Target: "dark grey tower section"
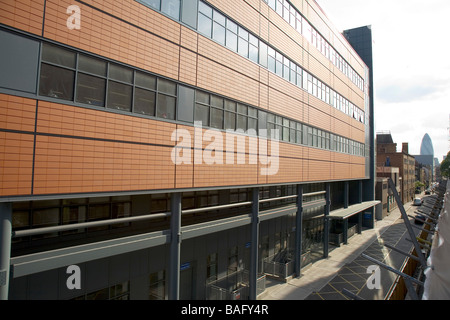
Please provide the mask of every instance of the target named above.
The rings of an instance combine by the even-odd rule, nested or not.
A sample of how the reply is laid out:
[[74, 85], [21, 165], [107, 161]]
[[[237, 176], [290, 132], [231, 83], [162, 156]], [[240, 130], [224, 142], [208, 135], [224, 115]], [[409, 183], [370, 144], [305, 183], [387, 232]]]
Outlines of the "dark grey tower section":
[[[371, 26], [365, 26], [347, 30], [343, 31], [344, 36], [364, 62], [368, 68], [368, 72], [364, 76], [366, 84], [365, 92], [366, 98], [365, 108], [366, 144], [366, 177], [371, 179], [363, 181], [363, 197], [362, 201], [368, 201], [375, 200], [376, 166], [374, 116], [374, 105], [373, 58], [373, 42]], [[374, 215], [374, 208], [371, 208], [365, 213]], [[369, 219], [366, 221], [373, 221], [373, 219]], [[368, 227], [373, 227], [369, 225], [364, 225]]]

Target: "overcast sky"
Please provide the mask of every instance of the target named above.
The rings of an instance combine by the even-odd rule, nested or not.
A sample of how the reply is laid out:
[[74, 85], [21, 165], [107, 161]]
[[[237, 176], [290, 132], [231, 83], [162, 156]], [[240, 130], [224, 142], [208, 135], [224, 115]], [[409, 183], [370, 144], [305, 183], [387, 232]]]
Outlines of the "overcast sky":
[[434, 154], [440, 163], [449, 150], [450, 82], [450, 39], [448, 35], [450, 31], [450, 0], [316, 0], [339, 31], [371, 24], [374, 44], [375, 131], [390, 131], [399, 151], [403, 142], [409, 142], [409, 154], [420, 154], [420, 144], [425, 133], [429, 134], [433, 142]]

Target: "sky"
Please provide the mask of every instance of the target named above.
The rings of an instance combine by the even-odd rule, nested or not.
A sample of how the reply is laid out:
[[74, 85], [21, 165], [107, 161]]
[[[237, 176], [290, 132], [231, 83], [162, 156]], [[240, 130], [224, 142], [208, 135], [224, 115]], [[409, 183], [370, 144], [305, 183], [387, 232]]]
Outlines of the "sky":
[[420, 155], [420, 147], [423, 136], [428, 133], [433, 143], [434, 155], [440, 162], [450, 149], [449, 133], [450, 121], [450, 40], [448, 36], [450, 29], [450, 0], [316, 0], [338, 31], [371, 25], [373, 39], [375, 107], [375, 131], [390, 131], [399, 152], [403, 142], [408, 142], [410, 155]]

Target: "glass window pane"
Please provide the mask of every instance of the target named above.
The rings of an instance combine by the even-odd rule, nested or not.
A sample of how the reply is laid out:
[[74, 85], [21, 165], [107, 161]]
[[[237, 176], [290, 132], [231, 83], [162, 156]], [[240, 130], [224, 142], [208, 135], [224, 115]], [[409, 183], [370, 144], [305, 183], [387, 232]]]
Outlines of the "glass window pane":
[[107, 107], [109, 108], [121, 110], [126, 111], [131, 111], [132, 86], [119, 83], [112, 81], [108, 81], [108, 98]]
[[258, 120], [253, 118], [248, 118], [248, 130], [252, 130], [251, 129], [255, 130], [255, 134], [257, 132], [258, 126], [257, 128], [258, 122]]
[[202, 126], [209, 126], [209, 106], [202, 105], [200, 104], [196, 104], [195, 109], [195, 113], [194, 118], [195, 116], [195, 121], [200, 121], [202, 122]]
[[213, 12], [212, 8], [205, 4], [204, 2], [200, 1], [199, 4], [199, 12], [203, 13], [206, 16], [212, 18], [212, 12]]
[[208, 104], [209, 104], [209, 94], [201, 91], [196, 90], [196, 101], [201, 103]]
[[208, 37], [211, 38], [212, 34], [212, 20], [204, 15], [200, 13], [198, 17], [198, 31]]
[[229, 30], [227, 30], [226, 33], [226, 45], [227, 47], [235, 52], [237, 52], [237, 35]]
[[180, 1], [182, 0], [162, 0], [161, 9], [162, 12], [177, 20], [179, 20], [180, 14]]
[[84, 71], [90, 73], [102, 76], [106, 76], [106, 69], [107, 65], [105, 61], [91, 57], [83, 55], [79, 55], [78, 68], [80, 71]]
[[156, 79], [154, 76], [140, 72], [136, 72], [135, 75], [135, 85], [154, 90], [156, 89]]
[[157, 117], [174, 120], [175, 119], [176, 99], [177, 98], [172, 97], [162, 94], [158, 94], [157, 111]]
[[151, 116], [155, 116], [155, 107], [156, 93], [154, 92], [138, 88], [135, 88], [134, 110], [132, 110], [136, 113], [143, 114]]
[[211, 108], [211, 127], [221, 129], [223, 128], [223, 110], [214, 108]]
[[249, 40], [249, 35], [248, 30], [247, 32], [244, 28], [240, 27], [239, 28], [239, 33], [238, 31], [239, 37], [240, 37], [247, 41]]
[[237, 129], [241, 129], [245, 131], [247, 130], [247, 116], [239, 115], [237, 115]]
[[248, 57], [249, 46], [248, 41], [240, 37], [239, 36], [238, 43], [238, 53], [245, 57]]
[[236, 109], [236, 103], [232, 101], [226, 100], [225, 101], [225, 109], [230, 111], [234, 111], [235, 113]]
[[114, 64], [110, 64], [109, 71], [109, 78], [116, 80], [125, 82], [130, 83], [132, 83], [133, 77], [133, 71], [130, 69], [126, 67]]
[[168, 80], [162, 79], [158, 79], [158, 91], [164, 93], [165, 93], [176, 96], [176, 83], [173, 82]]
[[48, 62], [72, 68], [75, 68], [76, 53], [61, 47], [52, 45], [50, 44], [44, 43], [42, 49], [42, 60]]
[[226, 19], [225, 16], [224, 16], [220, 13], [219, 12], [214, 10], [213, 13], [213, 20], [223, 26], [225, 26]]
[[267, 67], [268, 49], [267, 45], [261, 41], [259, 43], [259, 62], [262, 66]]
[[213, 25], [213, 39], [219, 42], [220, 44], [225, 45], [225, 27], [224, 27], [216, 22], [214, 22]]
[[258, 47], [251, 45], [249, 45], [249, 57], [253, 62], [258, 63], [259, 54]]
[[236, 114], [232, 112], [225, 111], [224, 118], [224, 129], [229, 129], [236, 130]]
[[34, 210], [33, 213], [33, 224], [32, 222], [33, 227], [38, 227], [51, 226], [58, 225], [60, 221], [59, 212], [59, 208], [48, 208], [50, 209]]
[[217, 97], [219, 96], [211, 95], [211, 105], [216, 107], [218, 108], [222, 108], [223, 110], [223, 98]]
[[229, 19], [227, 19], [226, 26], [227, 29], [237, 34], [238, 30], [238, 28], [237, 24], [232, 21]]
[[257, 118], [258, 114], [257, 109], [250, 107], [248, 107], [248, 114], [250, 117]]
[[75, 72], [70, 70], [49, 65], [42, 63], [40, 72], [39, 95], [46, 96], [60, 99], [69, 100], [73, 100], [74, 82]]
[[77, 79], [77, 92], [76, 101], [78, 102], [96, 106], [104, 106], [105, 93], [106, 89], [106, 80], [101, 78], [79, 73]]
[[143, 2], [158, 10], [160, 10], [160, 0], [140, 0]]
[[247, 115], [247, 106], [239, 103], [237, 105], [237, 109], [238, 113], [242, 114]]

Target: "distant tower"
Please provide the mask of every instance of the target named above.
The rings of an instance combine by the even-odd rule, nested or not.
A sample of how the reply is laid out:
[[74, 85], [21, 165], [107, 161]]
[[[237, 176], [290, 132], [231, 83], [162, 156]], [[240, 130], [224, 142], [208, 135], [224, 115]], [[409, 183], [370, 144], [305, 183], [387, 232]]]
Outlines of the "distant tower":
[[430, 136], [426, 133], [423, 138], [422, 141], [420, 151], [420, 155], [433, 155], [434, 157], [434, 150], [432, 142]]

